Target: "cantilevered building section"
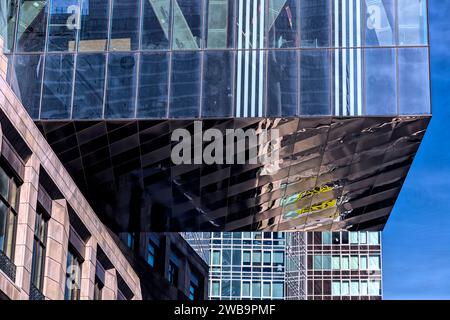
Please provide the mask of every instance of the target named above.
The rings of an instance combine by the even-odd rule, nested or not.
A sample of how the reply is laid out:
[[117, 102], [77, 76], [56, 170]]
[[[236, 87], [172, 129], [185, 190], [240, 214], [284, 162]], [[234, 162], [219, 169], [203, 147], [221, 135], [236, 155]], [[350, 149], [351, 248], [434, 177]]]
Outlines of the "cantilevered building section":
[[[0, 26], [10, 58], [8, 81], [102, 220], [117, 232], [192, 231], [381, 230], [387, 221], [431, 118], [427, 13], [426, 0], [158, 0], [56, 0], [25, 1], [11, 0], [2, 5]], [[257, 149], [262, 154], [271, 149], [280, 150], [279, 155], [268, 171], [267, 164], [174, 165], [170, 157], [173, 144], [170, 136], [178, 127], [193, 131], [195, 120], [203, 120], [203, 129], [279, 129], [280, 139], [268, 149], [261, 145]]]

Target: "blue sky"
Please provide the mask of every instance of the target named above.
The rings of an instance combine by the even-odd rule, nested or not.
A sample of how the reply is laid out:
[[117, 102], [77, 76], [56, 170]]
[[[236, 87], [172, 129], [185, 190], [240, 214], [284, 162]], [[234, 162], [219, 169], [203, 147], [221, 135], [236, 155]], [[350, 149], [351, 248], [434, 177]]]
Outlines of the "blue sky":
[[433, 118], [427, 134], [383, 235], [384, 291], [385, 299], [450, 299], [450, 133], [448, 129], [450, 125], [450, 1], [429, 0], [430, 12], [430, 29], [433, 107]]

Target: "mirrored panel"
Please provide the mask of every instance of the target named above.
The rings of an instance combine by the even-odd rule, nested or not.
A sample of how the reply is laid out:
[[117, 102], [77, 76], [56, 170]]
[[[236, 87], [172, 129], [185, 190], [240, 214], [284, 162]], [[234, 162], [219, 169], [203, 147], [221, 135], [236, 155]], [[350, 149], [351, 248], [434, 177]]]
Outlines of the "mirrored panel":
[[331, 68], [331, 56], [328, 50], [309, 50], [300, 52], [300, 115], [330, 115], [331, 111], [330, 104], [331, 90], [330, 92]]
[[375, 48], [377, 49], [365, 49], [365, 83], [366, 115], [393, 115], [397, 114], [396, 65], [396, 53], [395, 49]]
[[199, 113], [200, 99], [200, 64], [201, 52], [173, 52], [172, 57], [171, 88], [170, 96], [169, 117], [180, 117], [187, 118], [198, 117]]
[[173, 12], [172, 17], [173, 32], [172, 37], [172, 48], [175, 50], [180, 50], [197, 49], [201, 48], [202, 42], [202, 1], [182, 0], [173, 0], [172, 11]]
[[399, 87], [400, 115], [431, 114], [430, 105], [429, 59], [427, 48], [403, 48], [398, 50]]
[[50, 0], [50, 13], [48, 29], [48, 38], [47, 51], [75, 51], [75, 47], [77, 32], [79, 28], [80, 0]]
[[33, 119], [39, 119], [39, 109], [41, 92], [43, 64], [44, 57], [41, 55], [16, 55], [14, 58], [14, 65], [11, 74], [10, 84], [16, 95], [25, 107]]
[[74, 56], [70, 54], [47, 54], [45, 60], [45, 65], [44, 78], [40, 119], [69, 119], [70, 115], [73, 81], [73, 76]]
[[75, 77], [75, 82], [72, 119], [101, 119], [103, 112], [104, 90], [105, 83], [106, 55], [104, 54], [78, 54], [77, 58]]
[[153, 53], [151, 54], [142, 54], [140, 61], [140, 71], [137, 113], [137, 118], [165, 118], [167, 115], [168, 97], [169, 65], [168, 53]]
[[207, 0], [207, 9], [206, 36], [206, 48], [213, 49], [230, 48], [234, 48], [234, 33], [233, 29], [234, 23], [235, 6], [236, 0]]
[[48, 8], [48, 0], [42, 0], [38, 1], [32, 0], [20, 0], [19, 17], [16, 39], [16, 51], [27, 52], [44, 52], [47, 22]]
[[267, 77], [267, 116], [293, 116], [298, 115], [297, 105], [298, 107], [298, 51], [288, 51], [268, 50], [267, 55], [268, 70]]
[[363, 7], [364, 18], [361, 23], [364, 29], [365, 37], [364, 45], [369, 46], [389, 46], [395, 44], [395, 25], [396, 27], [395, 19], [396, 15], [395, 10], [396, 0], [364, 0]]
[[2, 51], [7, 54], [13, 48], [16, 20], [17, 6], [16, 4], [17, 0], [4, 0], [0, 2], [0, 35], [3, 39], [4, 46]]
[[229, 117], [233, 115], [233, 105], [232, 101], [233, 93], [233, 85], [234, 53], [230, 51], [210, 51], [204, 53], [203, 82], [202, 115], [205, 117]]
[[142, 50], [160, 50], [169, 48], [169, 40], [171, 31], [170, 24], [170, 16], [171, 0], [157, 0], [151, 1], [147, 0], [143, 0], [143, 13], [142, 20], [143, 18], [141, 35], [142, 39], [141, 42]]
[[329, 0], [300, 0], [300, 38], [301, 36], [300, 46], [303, 48], [330, 47], [331, 20], [330, 12], [331, 1]]
[[96, 0], [82, 0], [81, 10], [78, 51], [102, 51], [106, 50], [107, 44], [109, 20], [109, 1], [107, 0], [100, 1]]
[[133, 118], [135, 115], [136, 87], [137, 55], [133, 54], [117, 53], [113, 54], [109, 54], [107, 88], [105, 112], [105, 118]]
[[[299, 46], [298, 25], [298, 0], [269, 0], [269, 5], [267, 19], [267, 28], [269, 36], [268, 37], [269, 43], [268, 47], [273, 48], [291, 48]], [[261, 6], [264, 6], [264, 1], [262, 1]]]
[[128, 51], [133, 50], [137, 50], [139, 47], [140, 15], [141, 3], [139, 0], [113, 0], [110, 47], [110, 50]]
[[427, 15], [427, 0], [398, 0], [398, 45], [424, 45], [428, 44]]

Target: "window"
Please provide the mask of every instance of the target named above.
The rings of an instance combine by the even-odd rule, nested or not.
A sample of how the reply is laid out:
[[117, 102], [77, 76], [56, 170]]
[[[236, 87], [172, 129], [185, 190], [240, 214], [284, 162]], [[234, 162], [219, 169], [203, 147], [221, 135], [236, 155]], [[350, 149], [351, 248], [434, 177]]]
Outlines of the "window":
[[381, 294], [381, 282], [377, 280], [378, 281], [370, 281], [369, 284], [369, 295], [372, 296], [380, 296]]
[[284, 254], [283, 252], [275, 251], [273, 254], [273, 262], [274, 266], [284, 266]]
[[419, 45], [428, 43], [426, 13], [427, 15], [426, 0], [398, 0], [398, 36], [400, 45]]
[[79, 32], [79, 51], [104, 51], [106, 48], [108, 34], [109, 18], [109, 1], [82, 0], [81, 15], [81, 24]]
[[139, 46], [139, 29], [140, 23], [139, 19], [140, 13], [140, 1], [132, 0], [113, 0], [112, 16], [111, 18], [112, 22], [111, 31], [110, 50], [119, 50], [124, 51], [137, 50]]
[[380, 270], [381, 266], [380, 256], [369, 256], [369, 270]]
[[242, 296], [245, 297], [250, 297], [250, 282], [243, 282], [242, 285]]
[[330, 255], [324, 255], [322, 261], [322, 266], [323, 270], [331, 270], [331, 261], [332, 259]]
[[254, 251], [253, 254], [253, 265], [261, 265], [261, 251]]
[[152, 267], [156, 266], [155, 265], [156, 250], [156, 246], [150, 239], [147, 245], [147, 263]]
[[269, 282], [263, 282], [263, 298], [271, 298], [271, 283]]
[[233, 253], [233, 258], [232, 256], [233, 261], [232, 262], [233, 266], [241, 266], [241, 250], [239, 249], [234, 249], [232, 255]]
[[341, 236], [340, 232], [333, 232], [332, 235], [332, 240], [333, 244], [339, 244], [341, 243], [341, 239], [340, 236]]
[[272, 294], [273, 298], [283, 298], [284, 296], [284, 284], [281, 282], [273, 282], [272, 287]]
[[368, 282], [366, 281], [361, 281], [360, 291], [360, 295], [363, 296], [368, 296]]
[[330, 47], [330, 32], [331, 26], [330, 7], [331, 5], [329, 0], [315, 0], [313, 1], [300, 1], [300, 25], [301, 47], [311, 48], [324, 47]]
[[332, 270], [340, 270], [340, 256], [333, 256], [332, 259]]
[[81, 271], [82, 263], [81, 259], [70, 246], [68, 251], [67, 258], [66, 280], [65, 285], [65, 300], [80, 300], [81, 275]]
[[13, 260], [14, 252], [15, 237], [17, 225], [18, 195], [19, 191], [18, 186], [11, 176], [9, 176], [0, 166], [0, 251], [11, 260]]
[[231, 281], [229, 280], [222, 280], [221, 295], [222, 298], [227, 297], [225, 298], [229, 298], [231, 293]]
[[351, 281], [350, 290], [350, 295], [353, 296], [359, 296], [360, 292], [359, 294], [359, 282], [357, 281]]
[[[48, 36], [47, 51], [75, 51], [75, 42], [77, 35], [77, 26], [79, 22], [78, 19], [72, 17], [78, 16], [75, 10], [80, 10], [80, 5], [79, 0], [73, 0], [69, 1], [65, 0], [49, 0], [50, 8], [50, 14], [48, 26]], [[77, 8], [79, 9], [72, 9]]]
[[97, 277], [95, 277], [94, 290], [94, 300], [102, 300], [102, 291], [104, 286], [101, 282]]
[[350, 269], [353, 270], [358, 270], [359, 268], [359, 257], [357, 256], [351, 256], [350, 259]]
[[223, 266], [227, 266], [231, 265], [231, 250], [223, 250], [222, 253], [222, 264]]
[[217, 297], [220, 296], [220, 281], [212, 281], [211, 290], [211, 296]]
[[39, 208], [36, 213], [35, 220], [35, 226], [33, 247], [32, 264], [31, 279], [32, 283], [39, 291], [43, 292], [43, 281], [45, 262], [45, 257], [47, 237], [47, 219]]
[[261, 296], [261, 284], [262, 283], [253, 281], [252, 284], [252, 298], [260, 298]]
[[369, 232], [369, 245], [379, 245], [380, 243], [380, 233], [376, 232]]
[[269, 36], [269, 48], [291, 48], [298, 47], [298, 27], [297, 23], [298, 19], [298, 1], [292, 0], [288, 0], [280, 2], [275, 0], [269, 0], [268, 32]]
[[342, 260], [342, 270], [349, 270], [349, 257], [347, 256], [343, 256], [341, 262]]
[[322, 270], [322, 256], [320, 255], [315, 255], [314, 258], [314, 270]]
[[360, 259], [360, 269], [363, 270], [367, 270], [368, 265], [368, 261], [367, 256], [361, 256]]
[[213, 250], [212, 253], [212, 265], [220, 265], [220, 251], [216, 250]]
[[350, 244], [358, 244], [358, 232], [350, 232], [349, 237], [350, 235]]
[[341, 294], [341, 283], [338, 281], [333, 281], [332, 284], [332, 296], [340, 296]]
[[168, 280], [171, 285], [176, 286], [178, 285], [178, 267], [176, 263], [174, 261], [170, 260], [169, 262], [168, 275]]
[[177, 50], [190, 49], [197, 49], [201, 47], [202, 34], [201, 30], [202, 22], [202, 1], [180, 0], [174, 0], [173, 7], [172, 5], [173, 10], [172, 23], [173, 27], [172, 40], [172, 47]]
[[360, 244], [367, 244], [367, 233], [365, 232], [360, 232], [359, 237], [360, 235]]
[[263, 256], [263, 264], [266, 266], [270, 266], [271, 264], [271, 252], [269, 251], [264, 251]]
[[239, 280], [233, 280], [231, 284], [232, 284], [231, 292], [231, 296], [234, 297], [240, 297], [241, 295], [241, 281]]
[[341, 292], [342, 296], [348, 296], [350, 293], [350, 286], [349, 281], [343, 281], [342, 283]]
[[322, 243], [325, 245], [330, 245], [331, 243], [331, 233], [329, 232], [323, 232], [322, 239]]
[[14, 32], [16, 16], [16, 5], [14, 0], [8, 0], [1, 2], [4, 4], [0, 4], [0, 8], [4, 17], [2, 18], [7, 20], [4, 20], [0, 26], [0, 35], [4, 40], [4, 53], [8, 53], [12, 48], [13, 46]]
[[244, 251], [243, 254], [243, 264], [246, 265], [250, 265], [251, 263], [251, 252], [249, 251]]
[[17, 51], [28, 52], [40, 52], [44, 51], [45, 39], [46, 37], [48, 5], [49, 0], [38, 0], [34, 1], [26, 0], [20, 0], [19, 16], [19, 20], [16, 37], [17, 41], [16, 45]]
[[191, 274], [191, 277], [189, 289], [189, 300], [194, 301], [198, 300], [200, 299], [199, 290], [199, 282], [198, 277], [193, 274]]

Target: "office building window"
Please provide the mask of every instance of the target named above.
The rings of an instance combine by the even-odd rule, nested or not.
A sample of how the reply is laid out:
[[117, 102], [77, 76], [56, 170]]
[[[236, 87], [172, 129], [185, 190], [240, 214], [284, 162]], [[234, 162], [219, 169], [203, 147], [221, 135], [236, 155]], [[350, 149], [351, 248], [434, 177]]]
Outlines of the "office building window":
[[19, 188], [13, 178], [9, 175], [0, 166], [0, 251], [11, 260], [13, 260], [14, 252], [15, 235], [17, 226], [18, 196], [19, 192]]
[[70, 246], [69, 248], [67, 258], [66, 280], [65, 285], [65, 300], [80, 300], [81, 276], [82, 260], [75, 252]]
[[212, 265], [220, 265], [220, 251], [218, 250], [213, 250], [212, 253]]
[[284, 264], [284, 254], [283, 252], [275, 251], [273, 254], [273, 262], [274, 266], [283, 266]]
[[178, 285], [178, 266], [171, 260], [169, 261], [168, 276], [168, 280], [171, 285], [176, 286]]
[[367, 244], [367, 233], [365, 232], [360, 232], [359, 237], [360, 235], [360, 244]]
[[363, 270], [367, 270], [368, 265], [368, 261], [367, 256], [361, 256], [360, 259], [360, 269]]
[[360, 292], [359, 294], [359, 282], [357, 281], [351, 281], [350, 290], [350, 295], [353, 296], [359, 296]]
[[369, 270], [379, 270], [381, 269], [381, 265], [380, 256], [369, 256]]
[[250, 297], [250, 282], [243, 282], [242, 285], [242, 296], [245, 297]]
[[147, 263], [152, 267], [156, 266], [155, 265], [156, 250], [156, 246], [150, 239], [147, 245]]
[[250, 265], [251, 263], [251, 252], [249, 251], [244, 251], [243, 254], [243, 264], [246, 265]]
[[35, 220], [34, 240], [33, 245], [32, 265], [31, 278], [32, 283], [36, 288], [42, 292], [43, 288], [43, 279], [45, 264], [45, 259], [47, 236], [47, 222], [48, 220], [41, 209], [38, 209], [36, 213]]
[[273, 298], [283, 298], [284, 296], [284, 284], [281, 282], [273, 282], [272, 287], [272, 294]]
[[376, 232], [369, 232], [369, 245], [379, 245], [380, 243], [380, 233]]
[[261, 251], [254, 251], [253, 254], [253, 265], [261, 265]]
[[359, 257], [357, 256], [351, 256], [350, 259], [350, 269], [353, 270], [358, 270], [359, 268]]
[[262, 283], [253, 281], [252, 284], [252, 298], [260, 298], [261, 296], [261, 284]]
[[264, 282], [263, 285], [263, 298], [271, 298], [271, 283], [269, 282]]
[[333, 256], [332, 259], [332, 270], [340, 270], [340, 256]]
[[358, 232], [350, 232], [349, 236], [350, 238], [350, 244], [358, 244]]
[[314, 258], [314, 270], [321, 270], [322, 268], [322, 256], [320, 255], [315, 255]]
[[360, 290], [361, 297], [362, 296], [368, 296], [368, 282], [366, 281], [361, 281]]
[[342, 296], [346, 296], [350, 295], [350, 285], [349, 281], [343, 281], [341, 285], [341, 294]]
[[96, 277], [95, 276], [94, 291], [94, 300], [102, 300], [102, 291], [104, 286], [102, 282]]
[[322, 243], [325, 245], [330, 245], [331, 243], [331, 233], [329, 232], [323, 232], [322, 239]]
[[214, 297], [216, 297], [220, 296], [220, 281], [212, 281], [211, 287], [211, 291], [210, 295]]
[[341, 294], [341, 285], [340, 281], [333, 281], [332, 284], [332, 295], [335, 296], [340, 296]]
[[368, 287], [369, 295], [372, 296], [380, 296], [381, 294], [381, 281], [375, 280], [377, 281], [369, 281], [369, 289]]
[[330, 255], [324, 255], [322, 259], [322, 269], [325, 270], [331, 270], [331, 261], [332, 259]]
[[341, 264], [342, 270], [349, 270], [349, 257], [347, 256], [343, 256], [341, 260]]
[[193, 274], [191, 274], [191, 277], [189, 289], [189, 300], [193, 301], [198, 300], [199, 300], [199, 291], [200, 287], [198, 277]]
[[339, 236], [341, 236], [340, 232], [333, 232], [332, 235], [332, 243], [335, 244], [340, 244], [341, 242], [341, 237]]
[[271, 264], [271, 252], [269, 251], [264, 251], [263, 256], [263, 262], [264, 266], [270, 266]]

